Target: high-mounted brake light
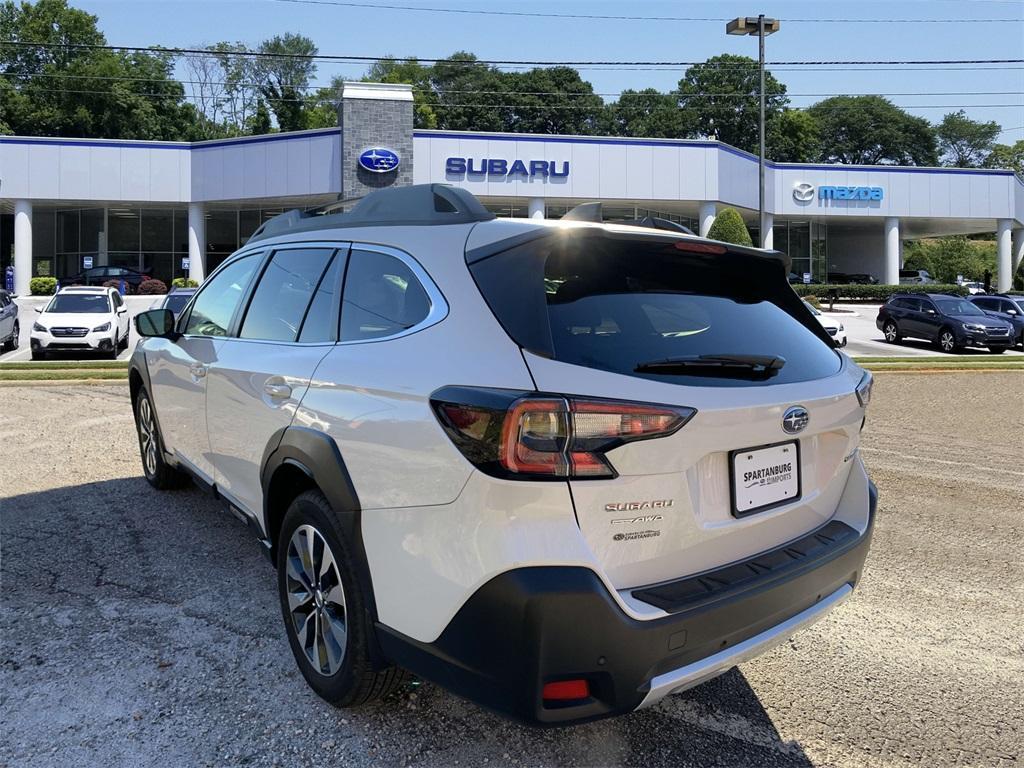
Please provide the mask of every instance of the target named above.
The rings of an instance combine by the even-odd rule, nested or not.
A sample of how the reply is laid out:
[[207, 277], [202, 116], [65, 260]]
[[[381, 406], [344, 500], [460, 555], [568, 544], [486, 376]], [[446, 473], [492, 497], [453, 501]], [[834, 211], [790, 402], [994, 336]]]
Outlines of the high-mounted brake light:
[[727, 249], [723, 246], [713, 244], [682, 240], [674, 242], [674, 246], [677, 250], [695, 253], [707, 253], [720, 255], [726, 253]]
[[455, 444], [470, 461], [485, 472], [501, 477], [531, 479], [584, 478], [610, 478], [617, 476], [605, 453], [627, 442], [671, 435], [693, 416], [694, 409], [655, 405], [502, 391], [452, 387], [436, 392], [431, 401], [439, 420]]

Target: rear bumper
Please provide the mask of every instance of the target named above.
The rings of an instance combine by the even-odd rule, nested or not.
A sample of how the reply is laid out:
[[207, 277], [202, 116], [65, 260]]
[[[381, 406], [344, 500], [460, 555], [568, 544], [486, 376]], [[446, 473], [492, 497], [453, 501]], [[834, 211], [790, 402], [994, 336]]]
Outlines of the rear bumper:
[[[471, 700], [519, 720], [544, 725], [584, 722], [647, 707], [669, 694], [692, 687], [776, 645], [823, 616], [851, 593], [862, 573], [872, 533], [877, 493], [871, 484], [869, 526], [850, 540], [803, 560], [798, 567], [765, 572], [764, 578], [746, 579], [720, 594], [682, 606], [661, 618], [641, 622], [625, 615], [596, 574], [587, 568], [544, 566], [510, 570], [492, 579], [471, 596], [434, 643], [422, 643], [378, 624], [378, 636], [384, 656], [414, 673]], [[583, 678], [589, 681], [591, 697], [557, 706], [544, 704], [540, 695], [545, 683]], [[743, 563], [722, 568], [733, 576]]]

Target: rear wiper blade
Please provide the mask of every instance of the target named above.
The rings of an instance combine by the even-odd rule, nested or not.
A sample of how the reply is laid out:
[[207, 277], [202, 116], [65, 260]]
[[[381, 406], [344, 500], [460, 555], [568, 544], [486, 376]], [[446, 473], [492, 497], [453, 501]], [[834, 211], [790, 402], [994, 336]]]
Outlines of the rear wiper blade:
[[639, 363], [633, 370], [638, 373], [680, 373], [724, 377], [759, 378], [768, 378], [777, 374], [785, 364], [785, 359], [779, 356], [735, 354], [719, 354], [717, 355], [696, 355], [662, 359]]

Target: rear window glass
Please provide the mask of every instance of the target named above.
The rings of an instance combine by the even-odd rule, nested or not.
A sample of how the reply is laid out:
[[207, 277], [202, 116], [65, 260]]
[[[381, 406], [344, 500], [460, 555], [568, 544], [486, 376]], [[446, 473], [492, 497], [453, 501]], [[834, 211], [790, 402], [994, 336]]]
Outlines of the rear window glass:
[[[677, 249], [672, 242], [575, 234], [571, 237], [548, 237], [516, 247], [471, 265], [474, 277], [495, 314], [514, 339], [527, 349], [570, 364], [652, 379], [697, 385], [751, 386], [802, 381], [833, 375], [842, 366], [840, 357], [819, 334], [824, 332], [792, 291], [780, 262], [749, 254], [694, 254]], [[698, 370], [694, 362], [710, 356], [742, 361], [778, 357], [785, 361], [772, 376], [747, 375], [741, 370], [725, 371], [712, 366]], [[656, 365], [681, 360], [683, 364], [674, 369]]]

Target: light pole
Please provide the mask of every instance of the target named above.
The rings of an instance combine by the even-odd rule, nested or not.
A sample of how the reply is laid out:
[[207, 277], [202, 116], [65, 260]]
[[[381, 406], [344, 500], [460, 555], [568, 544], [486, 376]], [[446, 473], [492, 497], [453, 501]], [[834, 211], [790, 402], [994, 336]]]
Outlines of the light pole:
[[765, 176], [764, 172], [765, 154], [765, 87], [764, 83], [765, 37], [778, 31], [781, 23], [776, 19], [766, 18], [763, 13], [756, 17], [738, 17], [728, 22], [726, 28], [727, 34], [736, 35], [757, 35], [759, 40], [759, 138], [759, 246], [764, 248], [767, 235], [765, 225]]

